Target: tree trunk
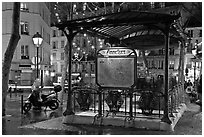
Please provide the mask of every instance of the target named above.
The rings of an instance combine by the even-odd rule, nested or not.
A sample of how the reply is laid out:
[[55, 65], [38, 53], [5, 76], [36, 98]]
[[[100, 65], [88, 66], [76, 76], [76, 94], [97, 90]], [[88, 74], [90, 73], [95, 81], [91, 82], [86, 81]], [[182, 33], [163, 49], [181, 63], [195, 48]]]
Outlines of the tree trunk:
[[184, 60], [184, 52], [185, 48], [184, 47], [185, 41], [182, 40], [179, 46], [180, 46], [180, 53], [179, 60], [178, 73], [178, 82], [182, 82], [183, 79], [182, 78], [184, 74], [182, 70], [184, 68], [182, 67]]
[[68, 74], [68, 83], [67, 98], [67, 104], [65, 112], [63, 114], [64, 116], [68, 115], [72, 115], [74, 114], [72, 106], [72, 89], [71, 74], [72, 72], [71, 67], [72, 61], [71, 63], [72, 57], [72, 43], [74, 36], [78, 33], [73, 33], [73, 31], [71, 30], [69, 30], [69, 35], [65, 35], [67, 36], [67, 49], [69, 50], [68, 57], [66, 58], [70, 59], [67, 61], [69, 61], [68, 70], [69, 71]]
[[12, 29], [11, 38], [10, 38], [8, 46], [5, 52], [4, 57], [2, 69], [2, 116], [5, 116], [6, 114], [6, 99], [8, 87], [9, 74], [10, 72], [11, 64], [15, 50], [17, 46], [18, 42], [20, 39], [19, 31], [20, 15], [20, 3], [18, 2], [14, 2], [13, 10], [12, 23]]

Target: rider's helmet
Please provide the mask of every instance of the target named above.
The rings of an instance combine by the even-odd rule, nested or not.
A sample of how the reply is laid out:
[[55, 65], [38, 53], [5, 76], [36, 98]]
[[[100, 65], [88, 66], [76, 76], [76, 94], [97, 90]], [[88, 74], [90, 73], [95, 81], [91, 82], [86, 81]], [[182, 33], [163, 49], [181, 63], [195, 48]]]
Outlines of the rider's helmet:
[[54, 86], [54, 91], [56, 92], [60, 92], [62, 89], [63, 88], [59, 85], [55, 85], [57, 86]]

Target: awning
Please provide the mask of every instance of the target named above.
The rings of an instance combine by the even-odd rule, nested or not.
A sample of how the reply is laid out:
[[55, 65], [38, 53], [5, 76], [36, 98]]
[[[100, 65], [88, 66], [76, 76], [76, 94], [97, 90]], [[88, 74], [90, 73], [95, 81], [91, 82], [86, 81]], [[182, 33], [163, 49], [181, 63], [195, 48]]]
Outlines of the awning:
[[146, 12], [134, 11], [125, 11], [127, 12], [122, 12], [109, 14], [98, 16], [66, 21], [56, 24], [55, 26], [62, 30], [66, 28], [75, 32], [85, 32], [95, 36], [101, 37], [115, 43], [123, 43], [124, 45], [131, 46], [136, 49], [157, 48], [164, 46], [164, 36], [163, 32], [166, 31], [167, 25], [174, 23], [170, 28], [170, 45], [178, 45], [178, 39], [181, 37], [180, 34], [174, 26], [177, 25], [176, 21], [181, 15], [174, 15], [159, 13]]

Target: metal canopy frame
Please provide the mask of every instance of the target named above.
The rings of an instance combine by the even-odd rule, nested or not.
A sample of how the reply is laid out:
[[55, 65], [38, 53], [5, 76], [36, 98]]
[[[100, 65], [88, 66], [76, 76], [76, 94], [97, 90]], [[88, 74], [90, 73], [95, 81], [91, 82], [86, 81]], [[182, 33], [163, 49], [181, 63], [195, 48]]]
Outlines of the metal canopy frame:
[[[172, 23], [180, 17], [180, 14], [176, 15], [165, 14], [159, 13], [146, 12], [132, 11], [125, 11], [127, 12], [122, 12], [109, 14], [98, 16], [91, 17], [80, 19], [66, 21], [56, 24], [55, 26], [62, 30], [67, 29], [72, 31], [81, 32], [86, 32], [90, 34], [91, 35], [100, 37], [106, 39], [114, 39], [119, 42], [121, 43], [125, 43], [125, 45], [129, 46], [128, 42], [127, 42], [129, 37], [127, 37], [129, 34], [137, 32], [139, 36], [139, 32], [145, 32], [145, 34], [153, 37], [154, 38], [158, 35], [164, 35], [164, 32], [166, 28], [166, 24], [170, 24]], [[180, 35], [172, 25], [169, 31], [170, 31], [171, 34], [169, 35], [173, 38], [177, 38], [181, 36]], [[137, 43], [136, 42], [134, 48], [140, 50], [141, 46], [137, 47]], [[139, 37], [134, 37], [135, 41], [137, 42], [137, 40], [141, 38]], [[164, 46], [164, 42], [161, 46], [160, 42], [160, 47]], [[154, 46], [150, 44], [149, 47], [150, 47]]]
[[[144, 48], [148, 49], [155, 48], [156, 45], [161, 47], [161, 46], [165, 48], [165, 78], [164, 80], [165, 94], [164, 98], [165, 102], [165, 106], [164, 115], [162, 121], [170, 124], [171, 120], [169, 119], [168, 100], [169, 99], [168, 90], [169, 86], [168, 81], [168, 64], [169, 43], [173, 44], [178, 43], [178, 39], [182, 38], [181, 32], [183, 30], [177, 31], [177, 28], [182, 28], [178, 24], [176, 20], [180, 18], [180, 14], [176, 15], [165, 14], [159, 13], [146, 12], [134, 11], [125, 11], [127, 12], [122, 12], [109, 14], [98, 16], [74, 20], [65, 21], [57, 24], [55, 26], [64, 32], [67, 38], [69, 46], [69, 70], [71, 70], [71, 61], [72, 43], [74, 36], [78, 33], [85, 31], [89, 33], [99, 37], [111, 39], [115, 42], [122, 42], [129, 46], [136, 49]], [[71, 90], [72, 92], [71, 81], [71, 71], [69, 71], [69, 83], [67, 105], [66, 111], [62, 114], [67, 115], [72, 115], [75, 113], [72, 111]], [[147, 42], [141, 39], [155, 40], [152, 42]], [[178, 25], [180, 27], [174, 27]]]

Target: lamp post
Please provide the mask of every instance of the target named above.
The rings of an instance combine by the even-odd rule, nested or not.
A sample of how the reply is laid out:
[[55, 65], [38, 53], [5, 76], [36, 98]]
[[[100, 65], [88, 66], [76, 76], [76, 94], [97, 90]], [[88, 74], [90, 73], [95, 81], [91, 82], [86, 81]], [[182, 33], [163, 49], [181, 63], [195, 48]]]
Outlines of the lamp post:
[[38, 70], [39, 72], [38, 68], [39, 70], [38, 66], [39, 60], [39, 56], [38, 58], [39, 54], [38, 56], [39, 52], [39, 47], [42, 43], [43, 40], [41, 35], [40, 35], [38, 31], [36, 34], [35, 33], [33, 37], [32, 37], [34, 45], [38, 46], [37, 47], [37, 63], [36, 61], [37, 65], [37, 78], [39, 78], [39, 74], [38, 76], [39, 73]]

